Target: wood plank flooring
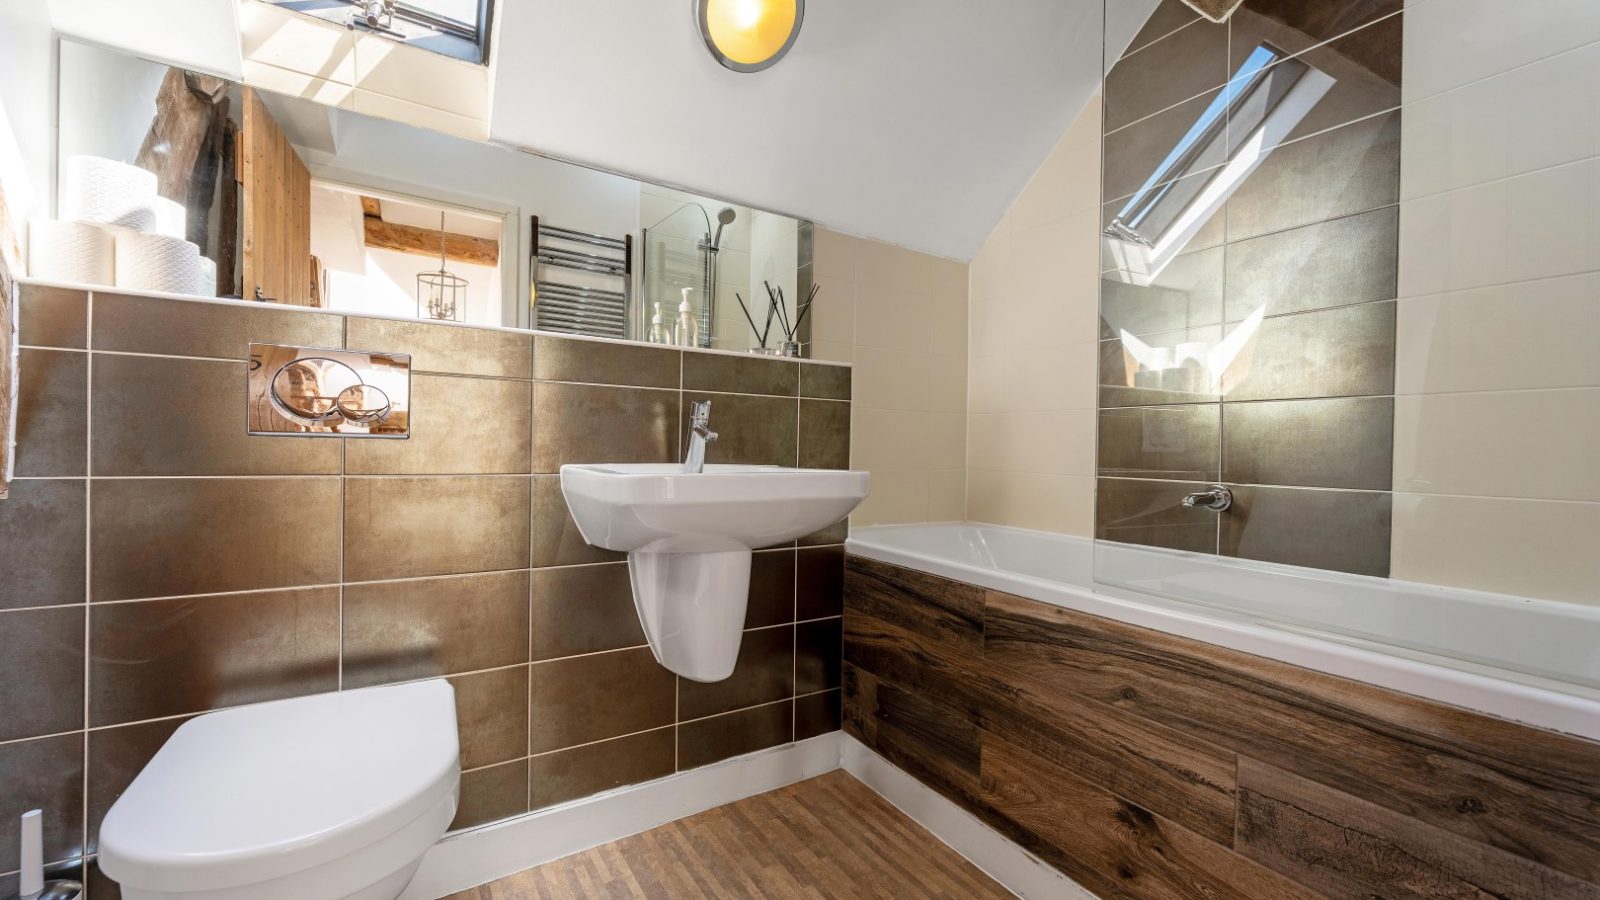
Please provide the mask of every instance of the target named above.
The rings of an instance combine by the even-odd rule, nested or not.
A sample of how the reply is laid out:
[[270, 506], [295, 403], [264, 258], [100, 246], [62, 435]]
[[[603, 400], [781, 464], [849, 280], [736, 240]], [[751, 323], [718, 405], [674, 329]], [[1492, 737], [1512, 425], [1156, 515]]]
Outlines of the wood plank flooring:
[[804, 900], [849, 900], [873, 898], [941, 898], [945, 900], [978, 900], [1015, 897], [849, 774], [836, 771], [811, 780], [736, 802], [456, 894], [445, 900], [586, 900], [730, 898], [800, 898]]

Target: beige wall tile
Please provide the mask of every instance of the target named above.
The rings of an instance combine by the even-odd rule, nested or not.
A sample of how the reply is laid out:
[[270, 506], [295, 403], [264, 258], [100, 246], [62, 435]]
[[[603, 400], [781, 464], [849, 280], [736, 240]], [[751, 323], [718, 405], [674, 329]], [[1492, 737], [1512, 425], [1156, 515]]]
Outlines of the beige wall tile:
[[967, 515], [974, 520], [1085, 535], [1092, 529], [1099, 306], [1100, 104], [1096, 97], [1077, 118], [973, 261], [970, 276]]
[[1043, 474], [1093, 475], [1095, 466], [1095, 411], [1086, 409], [1022, 413], [974, 413], [969, 418], [969, 466], [975, 469]]
[[1089, 476], [1005, 472], [971, 469], [968, 473], [967, 517], [972, 521], [1035, 529], [1082, 536], [1092, 536], [1094, 507], [1094, 479]]
[[1600, 544], [1600, 503], [1466, 497], [1398, 493], [1394, 494], [1391, 577], [1403, 580], [1591, 604], [1600, 602], [1600, 555], [1594, 551]]
[[1589, 386], [1600, 386], [1600, 355], [1594, 352], [1595, 337], [1600, 334], [1600, 274], [1591, 274], [1408, 298], [1397, 304], [1396, 393], [1403, 394]]
[[1596, 464], [1596, 448], [1600, 446], [1600, 388], [1478, 393], [1397, 397], [1395, 402], [1394, 487], [1398, 491], [1561, 500], [1600, 501], [1600, 468]]

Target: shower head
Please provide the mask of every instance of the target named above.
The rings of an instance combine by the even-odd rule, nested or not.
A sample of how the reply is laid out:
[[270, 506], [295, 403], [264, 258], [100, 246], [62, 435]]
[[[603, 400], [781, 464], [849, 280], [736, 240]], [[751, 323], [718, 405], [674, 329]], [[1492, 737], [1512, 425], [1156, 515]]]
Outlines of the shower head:
[[711, 242], [711, 248], [720, 248], [720, 238], [723, 228], [727, 225], [732, 223], [736, 218], [736, 211], [730, 207], [724, 207], [717, 213], [717, 219], [718, 225], [714, 236]]

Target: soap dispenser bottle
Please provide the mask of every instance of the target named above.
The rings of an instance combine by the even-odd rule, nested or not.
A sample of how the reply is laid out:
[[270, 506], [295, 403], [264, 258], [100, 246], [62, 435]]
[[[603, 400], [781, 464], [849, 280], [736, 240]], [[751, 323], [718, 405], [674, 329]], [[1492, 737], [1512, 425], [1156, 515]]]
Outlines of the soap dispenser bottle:
[[658, 300], [653, 304], [654, 310], [647, 336], [648, 342], [656, 344], [673, 344], [674, 340], [671, 332], [664, 322], [661, 304]]
[[698, 320], [695, 318], [689, 296], [692, 289], [687, 287], [682, 289], [682, 300], [679, 306], [678, 314], [674, 327], [673, 342], [679, 346], [688, 347], [698, 347], [700, 343], [700, 328]]

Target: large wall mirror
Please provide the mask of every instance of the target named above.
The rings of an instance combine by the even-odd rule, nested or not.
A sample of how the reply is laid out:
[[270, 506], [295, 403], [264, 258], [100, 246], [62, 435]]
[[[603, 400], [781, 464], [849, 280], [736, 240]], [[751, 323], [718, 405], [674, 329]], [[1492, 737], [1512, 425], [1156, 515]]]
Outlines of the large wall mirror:
[[[798, 219], [254, 88], [64, 39], [60, 48], [57, 205], [55, 221], [35, 225], [35, 274], [46, 279], [325, 308], [343, 312], [415, 317], [739, 351], [809, 355], [804, 305], [811, 292], [809, 223]], [[687, 297], [692, 328], [679, 321]], [[785, 323], [798, 329], [786, 348]]]

